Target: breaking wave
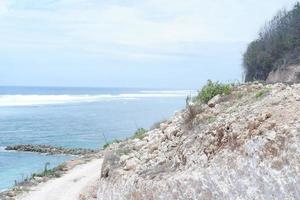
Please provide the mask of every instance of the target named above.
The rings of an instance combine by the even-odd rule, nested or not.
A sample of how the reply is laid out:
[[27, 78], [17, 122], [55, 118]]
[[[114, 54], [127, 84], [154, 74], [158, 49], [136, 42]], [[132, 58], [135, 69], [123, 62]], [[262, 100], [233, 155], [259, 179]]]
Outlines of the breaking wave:
[[84, 103], [104, 101], [123, 100], [135, 100], [143, 98], [164, 98], [185, 97], [193, 92], [191, 91], [183, 90], [181, 91], [142, 91], [139, 93], [128, 93], [112, 95], [110, 94], [88, 95], [30, 95], [0, 95], [0, 106], [23, 106], [44, 105], [58, 104], [77, 103]]

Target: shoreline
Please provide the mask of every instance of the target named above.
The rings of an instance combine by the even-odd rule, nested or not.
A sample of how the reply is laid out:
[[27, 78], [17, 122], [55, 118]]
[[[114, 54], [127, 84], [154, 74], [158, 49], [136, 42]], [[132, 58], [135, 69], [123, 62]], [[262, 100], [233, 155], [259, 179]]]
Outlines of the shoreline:
[[[23, 151], [19, 149], [20, 150], [6, 150], [4, 151], [20, 152], [24, 152], [51, 155], [68, 155], [73, 156], [73, 158], [64, 162], [53, 168], [48, 169], [44, 169], [44, 171], [39, 173], [33, 173], [30, 177], [25, 179], [20, 182], [16, 182], [16, 184], [10, 188], [5, 189], [0, 191], [0, 199], [7, 200], [14, 200], [21, 195], [26, 194], [26, 192], [30, 191], [34, 188], [39, 186], [39, 185], [47, 183], [52, 180], [56, 180], [62, 178], [67, 174], [72, 172], [76, 167], [89, 164], [95, 159], [99, 160], [103, 157], [101, 150], [93, 150], [91, 151], [86, 149], [78, 148], [74, 148], [72, 149], [68, 148], [56, 147], [48, 148], [52, 146], [40, 145], [30, 145], [30, 147], [46, 147], [48, 150], [52, 148], [53, 152], [50, 151], [46, 152], [42, 149], [41, 153], [35, 149], [37, 148], [27, 149]], [[76, 152], [72, 154], [65, 152]], [[77, 150], [79, 149], [81, 151], [73, 151], [74, 149]], [[22, 145], [15, 145], [19, 147], [22, 147]], [[57, 152], [57, 149], [62, 150]], [[99, 172], [101, 167], [99, 166]], [[4, 148], [7, 149], [7, 147]]]
[[28, 191], [24, 191], [21, 193], [15, 196], [14, 200], [65, 200], [84, 199], [88, 198], [89, 199], [96, 197], [96, 187], [98, 180], [100, 177], [100, 170], [102, 162], [102, 158], [94, 158], [85, 163], [77, 164], [60, 177], [47, 180], [47, 181], [31, 187]]

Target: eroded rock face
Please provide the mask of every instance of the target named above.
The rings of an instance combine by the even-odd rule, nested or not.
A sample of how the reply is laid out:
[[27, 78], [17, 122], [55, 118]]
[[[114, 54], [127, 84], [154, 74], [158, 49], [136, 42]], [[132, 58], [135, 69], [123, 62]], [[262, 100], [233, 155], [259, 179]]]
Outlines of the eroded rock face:
[[283, 82], [286, 83], [299, 83], [300, 81], [300, 65], [290, 65], [292, 66], [282, 67], [281, 67], [274, 71], [270, 72], [270, 73], [267, 78], [266, 82], [269, 83]]
[[108, 152], [105, 152], [102, 165], [101, 172], [101, 178], [107, 178], [113, 175], [114, 169], [118, 168], [119, 166], [120, 156], [115, 153], [116, 152], [110, 151], [106, 151]]
[[[215, 103], [213, 107], [208, 106], [191, 121], [191, 125], [186, 128], [185, 111], [176, 114], [169, 121], [164, 123], [158, 128], [148, 132], [142, 140], [130, 140], [111, 145], [109, 150], [119, 156], [120, 160], [114, 158], [114, 167], [109, 168], [110, 175], [101, 178], [98, 190], [98, 200], [128, 199], [132, 200], [183, 199], [252, 199], [300, 199], [300, 84], [290, 86], [282, 84], [277, 84], [264, 86], [260, 84], [250, 84], [237, 87], [225, 101]], [[262, 91], [267, 94], [262, 96], [256, 94]]]

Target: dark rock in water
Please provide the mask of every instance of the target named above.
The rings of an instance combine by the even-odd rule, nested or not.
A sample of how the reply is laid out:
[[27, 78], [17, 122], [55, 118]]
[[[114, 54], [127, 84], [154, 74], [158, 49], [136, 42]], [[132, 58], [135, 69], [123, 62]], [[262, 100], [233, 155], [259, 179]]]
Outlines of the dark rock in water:
[[5, 149], [6, 150], [11, 150], [27, 152], [45, 153], [50, 154], [61, 154], [80, 155], [93, 154], [98, 152], [97, 150], [80, 148], [70, 148], [56, 147], [48, 145], [39, 145], [24, 144], [20, 145], [7, 146]]

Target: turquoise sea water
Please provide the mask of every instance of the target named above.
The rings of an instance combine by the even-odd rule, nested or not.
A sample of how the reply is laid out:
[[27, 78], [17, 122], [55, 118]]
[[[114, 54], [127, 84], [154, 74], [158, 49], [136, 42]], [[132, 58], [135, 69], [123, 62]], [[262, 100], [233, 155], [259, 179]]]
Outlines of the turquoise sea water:
[[48, 144], [57, 146], [70, 147], [100, 148], [105, 144], [105, 140], [122, 139], [131, 136], [136, 129], [141, 127], [148, 128], [155, 122], [168, 118], [176, 111], [181, 110], [184, 106], [186, 95], [190, 94], [190, 91], [174, 91], [110, 88], [55, 88], [49, 87], [45, 88], [39, 87], [0, 87], [0, 190], [8, 188], [12, 186], [15, 180], [19, 180], [33, 173], [43, 169], [45, 163], [50, 161], [52, 168], [70, 157], [66, 156], [53, 156], [30, 153], [7, 152], [2, 149], [7, 145], [20, 144]]

